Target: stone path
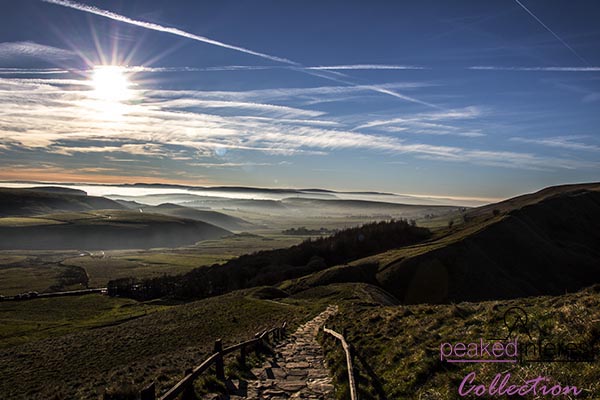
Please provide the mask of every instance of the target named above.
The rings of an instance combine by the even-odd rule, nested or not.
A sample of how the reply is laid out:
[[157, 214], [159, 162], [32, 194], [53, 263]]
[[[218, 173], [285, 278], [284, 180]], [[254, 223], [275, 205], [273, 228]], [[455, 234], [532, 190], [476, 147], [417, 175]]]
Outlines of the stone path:
[[273, 359], [268, 361], [260, 368], [256, 368], [251, 371], [257, 379], [242, 383], [236, 388], [238, 393], [230, 395], [228, 399], [264, 399], [273, 400], [296, 399], [328, 400], [334, 398], [333, 393], [334, 386], [324, 363], [324, 358], [322, 349], [316, 338], [319, 331], [323, 326], [328, 317], [334, 315], [337, 311], [337, 306], [329, 306], [326, 310], [308, 322], [298, 328], [296, 332], [278, 344], [275, 348], [275, 355]]

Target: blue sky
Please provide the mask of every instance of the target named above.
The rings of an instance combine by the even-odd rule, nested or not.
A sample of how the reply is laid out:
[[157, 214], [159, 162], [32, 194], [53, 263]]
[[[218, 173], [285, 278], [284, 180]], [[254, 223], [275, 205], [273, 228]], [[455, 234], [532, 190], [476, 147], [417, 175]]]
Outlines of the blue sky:
[[[172, 182], [202, 185], [245, 185], [272, 187], [316, 187], [479, 198], [503, 198], [553, 184], [599, 180], [600, 164], [600, 25], [600, 6], [597, 2], [545, 0], [497, 1], [309, 2], [287, 1], [108, 1], [24, 0], [3, 5], [0, 21], [0, 179], [91, 182]], [[119, 66], [102, 70], [99, 65]]]

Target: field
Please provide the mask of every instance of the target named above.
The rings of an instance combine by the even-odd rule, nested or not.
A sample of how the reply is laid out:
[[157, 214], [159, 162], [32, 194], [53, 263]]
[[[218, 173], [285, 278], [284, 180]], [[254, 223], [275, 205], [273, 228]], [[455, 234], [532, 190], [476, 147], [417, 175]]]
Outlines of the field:
[[[276, 234], [263, 235], [245, 234], [234, 235], [219, 239], [202, 241], [193, 246], [168, 249], [96, 251], [92, 252], [60, 251], [0, 251], [0, 295], [13, 295], [30, 291], [42, 292], [90, 287], [104, 287], [109, 280], [124, 277], [142, 278], [183, 273], [200, 266], [224, 262], [232, 258], [248, 252], [286, 247], [299, 243], [307, 237]], [[87, 276], [87, 281], [85, 276], [73, 279], [73, 268], [82, 269]]]

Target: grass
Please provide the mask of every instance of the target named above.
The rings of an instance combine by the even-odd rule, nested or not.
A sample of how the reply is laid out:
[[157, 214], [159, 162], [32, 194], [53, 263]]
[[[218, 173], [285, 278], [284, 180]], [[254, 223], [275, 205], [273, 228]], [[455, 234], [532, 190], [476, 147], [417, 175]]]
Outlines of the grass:
[[[135, 250], [116, 250], [106, 251], [104, 258], [96, 257], [102, 252], [94, 251], [95, 256], [81, 256], [79, 251], [55, 251], [13, 250], [0, 252], [0, 295], [12, 295], [29, 291], [47, 291], [54, 286], [64, 289], [80, 289], [81, 286], [66, 287], [60, 284], [62, 278], [67, 271], [67, 267], [81, 267], [87, 272], [89, 279], [88, 286], [93, 287], [104, 287], [110, 279], [129, 277], [143, 278], [184, 273], [196, 267], [224, 262], [236, 256], [250, 252], [267, 249], [286, 247], [299, 243], [303, 238], [274, 235], [263, 236], [248, 234], [239, 234], [216, 240], [203, 241], [191, 246], [169, 249]], [[68, 218], [81, 219], [94, 214], [89, 213], [68, 213]]]
[[0, 253], [0, 266], [2, 266], [16, 263], [24, 261], [28, 258], [27, 257], [22, 255], [18, 255], [4, 254]]
[[[14, 295], [31, 291], [44, 292], [54, 285], [60, 285], [61, 278], [68, 273], [68, 267], [57, 265], [33, 265], [29, 266], [24, 266], [4, 267], [0, 268], [0, 295]], [[72, 289], [81, 289], [81, 286], [76, 286]], [[59, 286], [63, 289], [69, 289], [69, 287]]]
[[150, 303], [140, 303], [127, 299], [112, 298], [100, 295], [88, 295], [84, 296], [37, 299], [33, 300], [16, 302], [0, 302], [0, 348], [21, 344], [51, 337], [58, 336], [84, 329], [96, 328], [139, 317], [158, 310], [164, 309], [166, 307]]
[[40, 225], [50, 225], [61, 224], [65, 222], [47, 218], [25, 217], [5, 217], [0, 219], [0, 226], [7, 227], [37, 226]]
[[[311, 318], [322, 309], [322, 304], [298, 299], [283, 303], [271, 300], [261, 300], [248, 296], [248, 292], [237, 292], [226, 295], [157, 310], [139, 318], [132, 319], [112, 326], [108, 321], [118, 315], [121, 309], [145, 307], [141, 305], [116, 307], [107, 304], [101, 307], [105, 312], [92, 317], [90, 322], [86, 319], [72, 319], [78, 321], [70, 333], [33, 340], [16, 346], [10, 346], [0, 349], [0, 393], [11, 399], [47, 399], [59, 393], [58, 399], [87, 398], [99, 398], [107, 387], [118, 387], [131, 384], [139, 388], [155, 380], [159, 394], [163, 393], [180, 379], [186, 369], [202, 362], [211, 352], [216, 339], [222, 338], [224, 347], [255, 337], [253, 333], [289, 321], [291, 331], [301, 323]], [[82, 316], [95, 307], [91, 300], [90, 305], [76, 305], [78, 315]], [[51, 309], [71, 308], [75, 305], [56, 303]], [[18, 309], [5, 316], [8, 320], [18, 318]], [[28, 307], [34, 307], [37, 300], [33, 300]], [[155, 302], [150, 307], [161, 306]]]
[[186, 272], [196, 267], [226, 261], [225, 257], [217, 255], [204, 255], [190, 256], [161, 252], [147, 253], [141, 252], [114, 256], [109, 255], [104, 258], [96, 258], [89, 256], [78, 257], [66, 259], [62, 264], [81, 267], [85, 269], [90, 279], [89, 286], [94, 287], [104, 287], [109, 280], [126, 277], [146, 278], [165, 275], [172, 275]]
[[[597, 356], [600, 349], [600, 289], [596, 287], [577, 293], [554, 297], [525, 298], [506, 301], [496, 301], [442, 305], [426, 305], [378, 307], [347, 303], [330, 324], [339, 331], [347, 329], [347, 339], [356, 349], [355, 365], [362, 399], [398, 398], [459, 399], [457, 387], [468, 372], [476, 371], [478, 383], [489, 383], [497, 373], [509, 371], [514, 377], [510, 380], [518, 383], [541, 376], [550, 377], [555, 384], [574, 385], [585, 390], [578, 398], [594, 399], [600, 390], [600, 370], [595, 363], [521, 363], [508, 366], [500, 364], [478, 364], [456, 365], [440, 361], [440, 343], [476, 342], [481, 338], [500, 338], [505, 331], [503, 320], [504, 311], [515, 306], [525, 308], [530, 321], [534, 321], [548, 332], [546, 342], [559, 343], [572, 342], [593, 345]], [[322, 338], [339, 387], [340, 400], [347, 389], [344, 360], [338, 343]], [[520, 334], [519, 342], [525, 337]]]

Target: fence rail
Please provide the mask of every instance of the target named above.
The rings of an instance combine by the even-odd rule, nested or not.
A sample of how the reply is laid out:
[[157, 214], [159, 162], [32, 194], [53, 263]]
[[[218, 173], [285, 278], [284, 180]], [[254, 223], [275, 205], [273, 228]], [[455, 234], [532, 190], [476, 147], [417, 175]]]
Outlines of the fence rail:
[[157, 398], [156, 393], [156, 387], [154, 382], [143, 389], [140, 393], [140, 400], [175, 400], [182, 394], [182, 400], [195, 399], [193, 385], [194, 381], [214, 364], [216, 377], [220, 380], [225, 380], [224, 367], [224, 357], [229, 354], [240, 351], [240, 362], [244, 365], [248, 352], [252, 350], [258, 351], [260, 346], [268, 343], [270, 335], [273, 341], [280, 340], [285, 336], [287, 324], [285, 321], [280, 327], [277, 327], [257, 333], [253, 339], [223, 348], [221, 339], [215, 340], [214, 353], [211, 355], [199, 365], [185, 371], [185, 376], [162, 396]]
[[354, 376], [353, 366], [352, 359], [352, 350], [350, 346], [346, 341], [343, 335], [325, 327], [323, 329], [325, 333], [327, 333], [333, 336], [340, 341], [345, 352], [347, 365], [349, 386], [350, 390], [350, 400], [358, 400], [358, 398]]

